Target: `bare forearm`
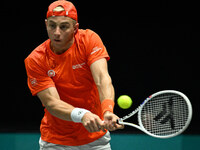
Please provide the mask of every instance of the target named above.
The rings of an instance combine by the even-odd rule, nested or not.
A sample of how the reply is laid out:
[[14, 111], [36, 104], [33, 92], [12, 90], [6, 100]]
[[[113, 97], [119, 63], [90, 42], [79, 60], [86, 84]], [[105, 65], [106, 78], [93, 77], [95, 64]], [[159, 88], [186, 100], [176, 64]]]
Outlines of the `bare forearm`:
[[113, 87], [111, 78], [108, 72], [107, 63], [106, 59], [104, 58], [99, 60], [98, 60], [91, 65], [90, 68], [95, 82], [98, 89], [99, 94], [100, 98], [101, 103], [104, 99], [109, 99], [114, 100], [114, 89]]
[[71, 121], [71, 116], [70, 116], [72, 111], [74, 108], [73, 106], [61, 100], [60, 99], [60, 98], [58, 94], [56, 89], [52, 87], [38, 93], [38, 97], [39, 97], [42, 103], [49, 112], [53, 115], [59, 118], [67, 121]]
[[49, 102], [49, 104], [45, 106], [48, 111], [53, 115], [63, 120], [69, 121], [73, 121], [72, 120], [70, 115], [72, 111], [74, 108], [73, 106], [64, 102], [60, 100], [55, 101]]
[[114, 100], [114, 93], [115, 95], [113, 84], [112, 86], [112, 82], [109, 76], [105, 77], [107, 76], [103, 77], [101, 81], [100, 80], [99, 84], [97, 84], [98, 91], [99, 93], [101, 103], [104, 99], [110, 99]]

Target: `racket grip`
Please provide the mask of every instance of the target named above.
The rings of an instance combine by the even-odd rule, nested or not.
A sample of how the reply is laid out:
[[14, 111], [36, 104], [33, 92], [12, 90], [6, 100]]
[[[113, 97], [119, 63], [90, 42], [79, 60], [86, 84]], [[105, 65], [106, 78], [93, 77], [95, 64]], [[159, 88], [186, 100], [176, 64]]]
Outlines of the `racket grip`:
[[120, 118], [121, 119], [118, 119], [116, 123], [118, 124], [122, 124], [120, 123], [124, 121]]

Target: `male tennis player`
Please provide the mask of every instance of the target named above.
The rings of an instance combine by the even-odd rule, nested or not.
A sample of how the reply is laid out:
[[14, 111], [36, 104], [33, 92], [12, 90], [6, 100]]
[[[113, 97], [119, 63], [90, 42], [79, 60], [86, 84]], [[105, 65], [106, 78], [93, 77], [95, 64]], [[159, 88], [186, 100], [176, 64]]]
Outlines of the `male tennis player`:
[[109, 60], [109, 56], [99, 36], [94, 32], [90, 30], [81, 30], [79, 27], [76, 8], [71, 2], [62, 0], [54, 2], [48, 7], [47, 18], [45, 21], [49, 39], [40, 45], [25, 59], [25, 63], [28, 79], [28, 85], [33, 95], [37, 95], [45, 108], [45, 113], [41, 123], [40, 131], [41, 129], [40, 148], [42, 150], [61, 150], [65, 149], [76, 150], [80, 149], [89, 150], [110, 150], [110, 136], [107, 130], [111, 131], [123, 128], [123, 126], [116, 124], [117, 116], [113, 113], [114, 101], [114, 89], [107, 68], [107, 60]]

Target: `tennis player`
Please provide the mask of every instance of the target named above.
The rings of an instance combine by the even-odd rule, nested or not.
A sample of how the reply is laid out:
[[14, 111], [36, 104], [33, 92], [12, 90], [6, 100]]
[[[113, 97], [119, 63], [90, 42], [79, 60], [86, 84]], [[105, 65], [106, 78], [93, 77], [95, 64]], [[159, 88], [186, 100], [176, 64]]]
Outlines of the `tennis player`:
[[45, 113], [40, 125], [41, 135], [40, 142], [40, 150], [69, 150], [110, 150], [110, 138], [109, 131], [113, 131], [117, 129], [121, 129], [124, 127], [115, 123], [118, 118], [113, 112], [114, 104], [114, 89], [110, 77], [108, 73], [107, 62], [110, 58], [105, 47], [100, 38], [96, 33], [88, 29], [84, 30], [79, 29], [76, 7], [69, 1], [60, 0], [54, 2], [48, 7], [47, 18], [45, 21], [49, 39], [40, 45], [25, 59], [25, 63], [28, 79], [28, 85], [33, 96], [37, 95], [45, 108]]

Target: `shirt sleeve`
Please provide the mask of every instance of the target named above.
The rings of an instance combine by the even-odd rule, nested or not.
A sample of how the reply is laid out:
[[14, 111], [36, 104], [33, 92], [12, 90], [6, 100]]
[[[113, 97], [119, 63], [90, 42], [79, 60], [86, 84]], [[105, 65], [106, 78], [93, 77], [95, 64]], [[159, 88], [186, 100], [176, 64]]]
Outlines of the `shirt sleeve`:
[[90, 30], [88, 30], [88, 32], [86, 42], [87, 45], [86, 46], [87, 62], [87, 63], [89, 66], [96, 61], [102, 58], [106, 58], [108, 61], [110, 58], [106, 49], [106, 48], [103, 43], [100, 37], [94, 32]]
[[50, 87], [55, 87], [55, 85], [52, 79], [48, 76], [46, 71], [42, 69], [42, 67], [38, 65], [35, 61], [29, 58], [26, 58], [25, 60], [25, 64], [27, 75], [27, 80], [28, 86], [33, 96], [35, 96], [37, 93]]

